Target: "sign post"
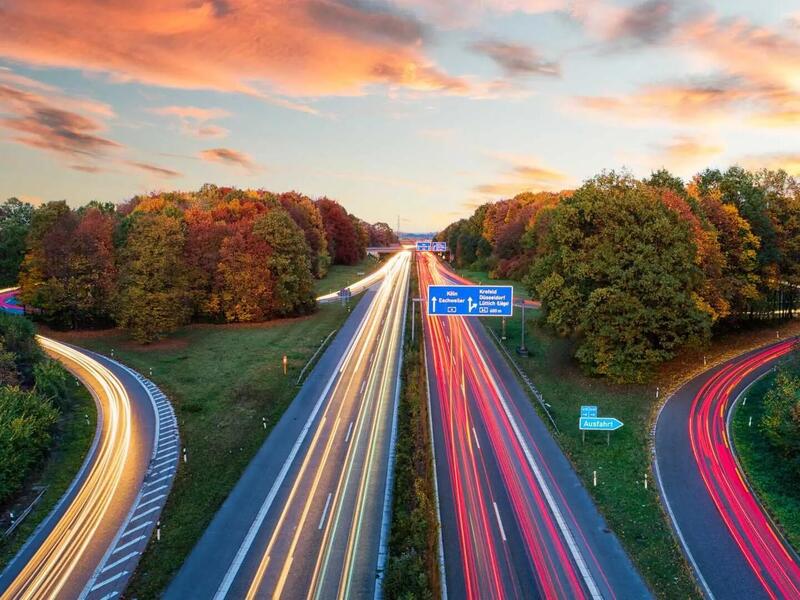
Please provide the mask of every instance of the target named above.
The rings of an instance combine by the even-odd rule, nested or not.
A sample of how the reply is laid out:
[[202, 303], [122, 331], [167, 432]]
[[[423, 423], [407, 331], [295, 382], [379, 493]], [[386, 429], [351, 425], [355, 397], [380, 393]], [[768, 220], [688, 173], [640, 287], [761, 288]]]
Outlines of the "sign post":
[[579, 428], [582, 433], [582, 438], [585, 442], [585, 431], [602, 431], [607, 432], [607, 443], [610, 444], [610, 432], [619, 429], [625, 424], [618, 419], [611, 417], [602, 417], [598, 416], [598, 410], [597, 406], [581, 406], [581, 415], [579, 419]]
[[465, 285], [428, 285], [428, 316], [478, 316], [511, 317], [513, 313], [513, 286]]

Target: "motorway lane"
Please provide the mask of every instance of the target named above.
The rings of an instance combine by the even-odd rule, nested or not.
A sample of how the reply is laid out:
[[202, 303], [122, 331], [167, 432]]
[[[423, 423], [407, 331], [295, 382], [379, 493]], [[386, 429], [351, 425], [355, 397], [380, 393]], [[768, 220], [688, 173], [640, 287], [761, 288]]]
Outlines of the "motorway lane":
[[737, 462], [729, 437], [728, 423], [733, 404], [748, 386], [765, 374], [794, 347], [795, 340], [787, 340], [745, 354], [706, 372], [687, 383], [667, 401], [657, 421], [656, 436], [656, 468], [662, 495], [666, 499], [673, 523], [706, 595], [713, 598], [800, 598], [800, 566], [797, 558], [765, 513], [747, 484]]
[[11, 288], [0, 289], [0, 311], [20, 315], [24, 313], [23, 307], [17, 303], [17, 296], [19, 288], [15, 287]]
[[[359, 294], [381, 281], [392, 267], [393, 261], [390, 259], [380, 268], [358, 281], [348, 286], [350, 293], [354, 296]], [[338, 293], [342, 290], [337, 291], [322, 295], [316, 298], [318, 303], [327, 303], [341, 301], [341, 297]]]
[[[503, 357], [478, 322], [460, 317], [429, 317], [425, 319], [426, 350], [443, 541], [447, 592], [453, 598], [642, 598], [651, 596], [617, 540], [609, 531], [573, 470], [535, 411]], [[449, 275], [431, 255], [422, 254], [419, 260], [420, 294], [424, 297], [428, 284], [450, 282]]]
[[254, 459], [168, 589], [165, 598], [365, 597], [374, 595], [379, 567], [379, 555], [386, 540], [386, 507], [393, 424], [396, 418], [397, 388], [411, 253], [404, 252], [389, 260], [381, 287], [363, 300], [317, 364], [298, 395]]
[[[166, 498], [178, 457], [161, 455], [159, 493], [145, 500], [146, 486], [157, 474], [148, 469], [157, 465], [154, 456], [169, 444], [167, 428], [171, 426], [173, 440], [177, 435], [172, 410], [166, 399], [153, 384], [116, 362], [96, 354], [38, 336], [39, 343], [49, 355], [60, 362], [90, 390], [98, 406], [98, 427], [93, 444], [77, 477], [52, 512], [41, 524], [0, 576], [0, 596], [3, 600], [30, 598], [110, 598], [121, 593], [145, 546]], [[125, 528], [140, 516], [139, 509], [146, 501], [151, 503], [146, 508], [148, 519], [138, 520], [136, 537], [124, 538]], [[122, 554], [115, 552], [123, 545], [127, 546]]]

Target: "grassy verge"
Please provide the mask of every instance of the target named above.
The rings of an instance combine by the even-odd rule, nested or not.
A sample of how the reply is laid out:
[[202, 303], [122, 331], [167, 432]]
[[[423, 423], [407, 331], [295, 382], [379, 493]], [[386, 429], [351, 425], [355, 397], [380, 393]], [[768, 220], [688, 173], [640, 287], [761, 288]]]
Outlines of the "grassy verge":
[[[539, 325], [539, 310], [527, 311], [526, 343], [531, 355], [526, 358], [515, 357], [543, 394], [560, 431], [556, 437], [611, 527], [618, 536], [650, 588], [661, 598], [700, 598], [692, 574], [675, 539], [653, 483], [651, 445], [654, 420], [662, 401], [682, 383], [713, 365], [733, 357], [747, 350], [775, 340], [775, 328], [764, 328], [728, 334], [719, 338], [706, 350], [688, 351], [663, 366], [650, 386], [628, 386], [614, 385], [582, 373], [573, 359], [574, 342], [553, 336]], [[626, 425], [611, 436], [609, 445], [604, 434], [588, 432], [584, 443], [576, 425], [581, 405], [598, 405], [600, 416], [615, 416]], [[521, 323], [518, 314], [507, 323], [507, 347], [511, 353], [520, 342]], [[800, 323], [781, 325], [782, 336], [800, 332]], [[499, 334], [502, 325], [499, 319], [484, 319], [484, 325]], [[593, 486], [593, 471], [597, 471], [597, 487]], [[648, 474], [648, 490], [644, 488], [644, 474]]]
[[[387, 571], [384, 590], [387, 598], [438, 598], [440, 594], [438, 563], [438, 526], [433, 478], [433, 459], [428, 417], [427, 393], [422, 345], [422, 325], [419, 311], [415, 311], [417, 337], [412, 344], [410, 336], [411, 314], [408, 314], [402, 370], [402, 384], [399, 407], [392, 523]], [[416, 291], [416, 276], [413, 268], [410, 290]]]
[[775, 374], [770, 374], [753, 385], [748, 392], [746, 403], [737, 405], [731, 425], [733, 438], [737, 454], [750, 484], [767, 511], [782, 530], [786, 538], [796, 551], [800, 551], [800, 488], [797, 484], [797, 478], [789, 463], [778, 454], [760, 429], [759, 425], [763, 412], [763, 397], [775, 381]]
[[356, 282], [377, 269], [382, 262], [368, 255], [367, 257], [355, 265], [331, 265], [325, 277], [315, 282], [316, 295], [323, 295], [340, 290]]
[[[296, 394], [295, 381], [300, 371], [327, 335], [342, 325], [349, 312], [338, 304], [324, 305], [313, 316], [249, 325], [194, 325], [183, 328], [167, 340], [148, 346], [133, 345], [121, 332], [67, 335], [68, 341], [108, 355], [112, 349], [119, 360], [153, 379], [169, 397], [176, 409], [182, 443], [187, 447], [188, 463], [181, 464], [162, 518], [162, 537], [160, 542], [151, 541], [128, 588], [127, 596], [142, 599], [158, 597], [187, 556], [255, 453]], [[283, 373], [282, 358], [285, 354], [288, 359], [288, 376]]]
[[96, 409], [94, 401], [88, 391], [82, 386], [70, 387], [70, 397], [61, 403], [61, 415], [57, 423], [53, 438], [52, 450], [39, 471], [26, 487], [26, 491], [12, 509], [18, 514], [27, 507], [43, 487], [47, 487], [44, 494], [32, 511], [8, 538], [0, 537], [0, 570], [6, 566], [45, 517], [50, 513], [67, 489], [79, 470], [91, 445], [96, 430]]

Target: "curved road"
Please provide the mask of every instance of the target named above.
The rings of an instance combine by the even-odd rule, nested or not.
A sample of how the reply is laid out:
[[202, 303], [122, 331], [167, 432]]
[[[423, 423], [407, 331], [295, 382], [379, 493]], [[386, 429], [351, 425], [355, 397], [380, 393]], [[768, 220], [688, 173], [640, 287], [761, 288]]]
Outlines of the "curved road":
[[677, 533], [705, 594], [708, 598], [800, 598], [800, 565], [798, 559], [758, 502], [740, 470], [729, 435], [729, 419], [734, 404], [752, 383], [765, 374], [795, 346], [795, 340], [787, 340], [747, 353], [702, 374], [684, 385], [666, 403], [657, 421], [655, 468], [662, 494]]
[[[439, 508], [442, 530], [443, 570], [448, 596], [454, 598], [648, 598], [649, 592], [615, 536], [609, 530], [574, 471], [534, 409], [503, 355], [476, 320], [462, 317], [427, 316], [424, 320], [426, 353]], [[421, 254], [418, 260], [420, 295], [425, 297], [428, 284], [449, 284], [453, 277], [431, 254]]]
[[98, 426], [92, 446], [77, 476], [51, 513], [37, 528], [21, 550], [0, 575], [0, 595], [1, 599], [68, 598], [110, 599], [120, 595], [155, 527], [177, 467], [178, 443], [176, 421], [169, 402], [155, 385], [116, 361], [37, 335], [37, 340], [45, 352], [62, 364], [90, 390], [98, 406]]

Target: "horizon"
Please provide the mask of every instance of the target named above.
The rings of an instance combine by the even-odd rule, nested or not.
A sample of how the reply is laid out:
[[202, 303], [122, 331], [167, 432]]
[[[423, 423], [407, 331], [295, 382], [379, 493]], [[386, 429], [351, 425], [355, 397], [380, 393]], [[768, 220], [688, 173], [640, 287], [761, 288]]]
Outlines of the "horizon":
[[[5, 166], [0, 195], [37, 203], [65, 198], [73, 207], [94, 200], [120, 202], [140, 193], [199, 188], [203, 182], [329, 197], [370, 222], [400, 223], [401, 231], [433, 231], [470, 214], [477, 205], [520, 193], [574, 188], [602, 170], [626, 168], [638, 178], [664, 167], [685, 179], [707, 167], [783, 168], [792, 175], [800, 175], [800, 148], [785, 134], [800, 127], [800, 11], [777, 5], [721, 2], [574, 0], [497, 0], [486, 2], [303, 0], [279, 10], [275, 0], [251, 4], [236, 0], [195, 2], [178, 9], [160, 0], [150, 0], [136, 7], [115, 7], [86, 0], [70, 3], [69, 10], [54, 0], [30, 4], [14, 0], [6, 2], [0, 28], [0, 158]], [[101, 21], [114, 33], [109, 37], [84, 24]]]

